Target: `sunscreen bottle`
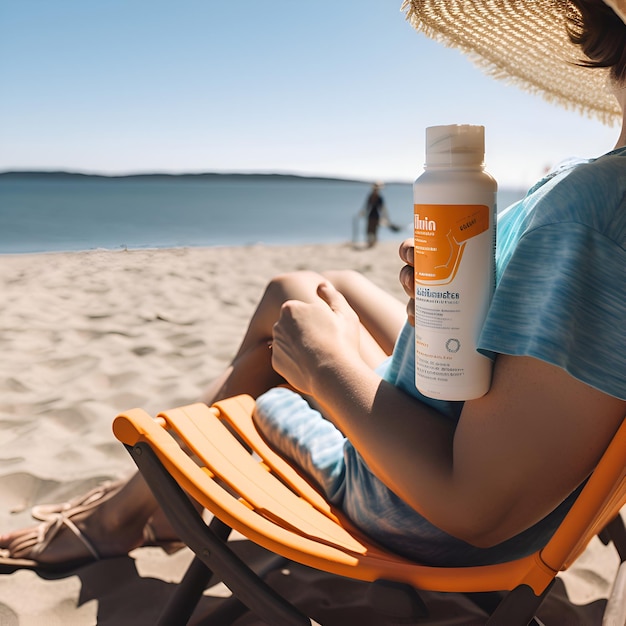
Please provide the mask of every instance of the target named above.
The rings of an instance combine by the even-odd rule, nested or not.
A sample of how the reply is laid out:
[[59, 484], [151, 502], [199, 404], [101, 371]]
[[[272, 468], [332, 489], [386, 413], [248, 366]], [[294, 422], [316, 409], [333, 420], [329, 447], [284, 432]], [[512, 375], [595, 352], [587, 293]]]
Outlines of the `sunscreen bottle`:
[[495, 256], [496, 182], [484, 169], [484, 127], [471, 125], [430, 126], [426, 131], [426, 155], [425, 172], [414, 182], [415, 297], [415, 357], [416, 387], [425, 396], [445, 400], [467, 400], [483, 396], [491, 385], [492, 360], [477, 351], [476, 347], [495, 287]]

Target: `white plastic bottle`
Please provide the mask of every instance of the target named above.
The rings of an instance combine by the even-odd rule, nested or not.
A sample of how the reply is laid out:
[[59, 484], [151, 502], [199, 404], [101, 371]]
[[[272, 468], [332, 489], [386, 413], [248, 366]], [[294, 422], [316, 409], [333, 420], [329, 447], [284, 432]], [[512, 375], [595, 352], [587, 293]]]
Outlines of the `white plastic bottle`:
[[416, 387], [425, 396], [445, 400], [467, 400], [483, 396], [490, 388], [492, 364], [490, 359], [477, 352], [476, 347], [495, 287], [495, 256], [496, 182], [484, 169], [484, 127], [469, 125], [430, 126], [426, 131], [426, 158], [425, 171], [414, 183], [415, 291], [415, 325]]

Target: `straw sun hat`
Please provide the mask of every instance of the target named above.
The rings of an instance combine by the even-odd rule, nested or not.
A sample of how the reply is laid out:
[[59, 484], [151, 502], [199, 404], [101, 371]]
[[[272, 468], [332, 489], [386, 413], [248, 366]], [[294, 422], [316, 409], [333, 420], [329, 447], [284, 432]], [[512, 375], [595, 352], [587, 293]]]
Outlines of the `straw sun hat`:
[[[612, 124], [621, 119], [621, 111], [610, 90], [609, 73], [603, 68], [586, 68], [575, 64], [585, 57], [580, 49], [569, 41], [566, 30], [566, 12], [575, 10], [567, 0], [404, 0], [402, 8], [413, 27], [427, 36], [448, 46], [460, 49], [475, 63], [493, 77], [518, 86], [525, 90], [542, 95], [547, 100], [595, 117], [607, 124]], [[622, 20], [626, 23], [626, 0], [604, 0]]]

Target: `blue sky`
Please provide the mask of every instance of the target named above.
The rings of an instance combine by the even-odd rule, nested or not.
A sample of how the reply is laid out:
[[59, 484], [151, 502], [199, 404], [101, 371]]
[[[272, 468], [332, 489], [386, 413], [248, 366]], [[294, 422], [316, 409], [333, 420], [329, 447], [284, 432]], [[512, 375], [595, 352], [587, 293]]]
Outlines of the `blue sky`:
[[307, 3], [277, 0], [0, 0], [0, 171], [15, 169], [65, 170], [102, 173], [163, 172], [283, 172], [374, 180], [412, 180], [423, 170], [425, 126], [468, 122], [486, 126], [487, 168], [503, 186], [529, 186], [548, 165], [570, 156], [595, 156], [612, 148], [618, 130], [584, 118], [483, 76], [459, 52], [445, 48], [414, 32], [400, 11], [401, 0], [319, 0]]

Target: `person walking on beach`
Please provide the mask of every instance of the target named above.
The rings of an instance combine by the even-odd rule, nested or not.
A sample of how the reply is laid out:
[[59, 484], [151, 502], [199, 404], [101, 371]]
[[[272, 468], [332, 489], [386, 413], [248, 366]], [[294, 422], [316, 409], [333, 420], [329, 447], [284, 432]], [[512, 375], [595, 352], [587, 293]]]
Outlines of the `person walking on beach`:
[[377, 243], [378, 235], [378, 230], [382, 222], [389, 222], [386, 205], [380, 191], [384, 188], [382, 183], [378, 182], [373, 184], [370, 192], [366, 200], [365, 205], [360, 214], [364, 216], [366, 220], [366, 238], [368, 247], [372, 247]]
[[[271, 445], [310, 475], [320, 489], [356, 526], [385, 547], [433, 566], [466, 566], [501, 562], [528, 555], [547, 543], [626, 415], [626, 337], [623, 331], [626, 303], [626, 0], [541, 0], [531, 3], [480, 3], [458, 0], [415, 0], [405, 3], [414, 26], [456, 38], [456, 28], [479, 46], [490, 37], [489, 52], [502, 51], [502, 59], [531, 66], [533, 85], [564, 101], [622, 122], [616, 145], [600, 157], [570, 161], [543, 177], [524, 198], [498, 215], [497, 285], [478, 349], [495, 356], [491, 389], [481, 398], [458, 403], [425, 398], [415, 388], [413, 243], [409, 239], [400, 246], [400, 280], [409, 299], [407, 307], [354, 271], [285, 273], [269, 283], [230, 366], [209, 387], [203, 400], [208, 403], [244, 392], [256, 397], [256, 423]], [[64, 504], [37, 508], [43, 524], [0, 535], [5, 563], [27, 558], [32, 566], [59, 570], [98, 558], [117, 556], [155, 540], [176, 539], [142, 478], [135, 476]], [[462, 14], [462, 24], [445, 20]], [[543, 53], [530, 54], [535, 44]]]

